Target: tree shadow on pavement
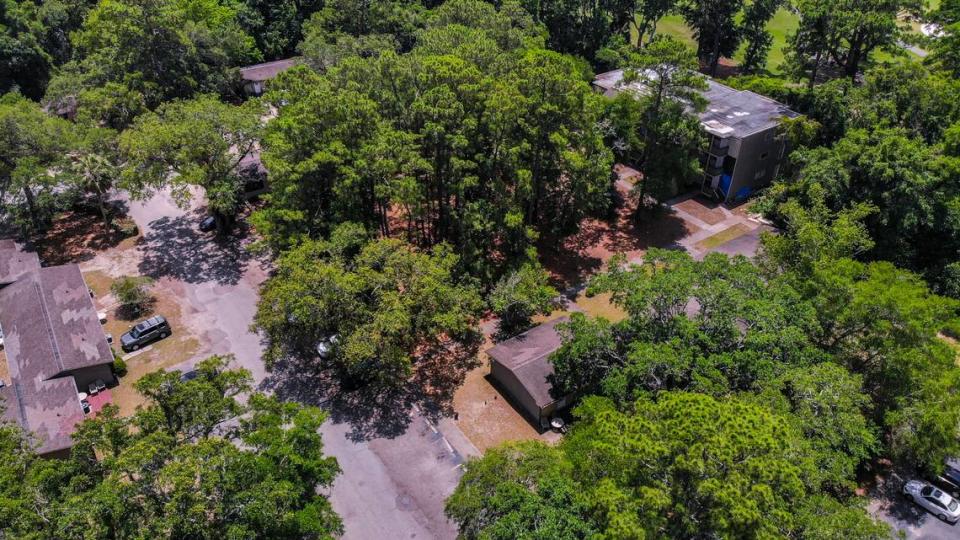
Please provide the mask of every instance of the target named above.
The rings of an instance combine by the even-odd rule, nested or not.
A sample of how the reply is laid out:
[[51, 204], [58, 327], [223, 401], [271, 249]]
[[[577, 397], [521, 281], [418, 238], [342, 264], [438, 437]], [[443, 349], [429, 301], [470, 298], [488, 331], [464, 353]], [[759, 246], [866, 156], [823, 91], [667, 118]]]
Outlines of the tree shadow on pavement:
[[909, 473], [888, 472], [870, 491], [868, 495], [870, 499], [879, 503], [879, 511], [883, 513], [887, 520], [893, 520], [899, 523], [913, 527], [921, 526], [927, 519], [938, 519], [906, 498], [902, 490], [905, 483], [904, 475], [909, 476]]
[[395, 438], [405, 433], [410, 424], [414, 409], [428, 419], [434, 421], [453, 414], [453, 394], [463, 382], [468, 372], [478, 365], [477, 354], [478, 343], [451, 353], [439, 353], [435, 350], [421, 352], [414, 375], [402, 385], [369, 383], [350, 387], [343, 383], [336, 370], [319, 366], [316, 360], [288, 357], [278, 361], [260, 386], [260, 390], [271, 391], [281, 399], [320, 407], [328, 412], [333, 423], [347, 423], [351, 428], [347, 435], [350, 440], [356, 442], [380, 438]]
[[244, 247], [245, 231], [241, 229], [235, 235], [221, 238], [211, 233], [201, 233], [197, 228], [200, 218], [186, 214], [175, 218], [165, 217], [155, 220], [149, 224], [151, 230], [137, 242], [144, 255], [139, 267], [140, 273], [154, 278], [171, 277], [190, 283], [200, 283], [214, 281], [222, 285], [237, 284], [252, 256]]

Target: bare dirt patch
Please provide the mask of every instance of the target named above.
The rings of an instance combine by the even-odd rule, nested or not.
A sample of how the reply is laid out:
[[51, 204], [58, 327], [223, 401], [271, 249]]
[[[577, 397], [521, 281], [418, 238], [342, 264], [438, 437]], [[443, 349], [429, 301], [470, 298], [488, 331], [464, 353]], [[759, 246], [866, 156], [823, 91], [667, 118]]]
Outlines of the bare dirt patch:
[[125, 243], [133, 245], [135, 234], [124, 233], [123, 230], [134, 231], [122, 225], [127, 218], [116, 219], [114, 228], [107, 228], [99, 214], [84, 210], [69, 210], [57, 216], [51, 226], [42, 237], [35, 239], [37, 250], [42, 261], [49, 265], [76, 263], [93, 259], [99, 251], [120, 246]]
[[[112, 390], [113, 402], [119, 406], [122, 414], [127, 415], [133, 413], [144, 401], [133, 387], [136, 381], [148, 373], [172, 367], [193, 358], [200, 349], [200, 342], [183, 323], [184, 315], [176, 297], [174, 284], [168, 278], [157, 281], [150, 290], [155, 299], [151, 311], [142, 313], [138, 320], [158, 314], [167, 318], [173, 331], [172, 336], [155, 342], [142, 352], [125, 360], [127, 367], [127, 375], [121, 378], [117, 387]], [[101, 271], [86, 272], [84, 277], [97, 296], [97, 309], [108, 311], [108, 319], [103, 330], [113, 336], [115, 349], [119, 352], [119, 337], [130, 328], [132, 322], [123, 320], [117, 316], [115, 303], [109, 294], [109, 286], [114, 280]]]
[[[464, 381], [456, 390], [453, 399], [456, 423], [465, 436], [482, 452], [508, 441], [527, 440], [539, 440], [547, 442], [556, 442], [560, 438], [559, 434], [548, 432], [540, 433], [500, 392], [492, 383], [490, 377], [490, 361], [485, 351], [495, 345], [488, 334], [478, 357], [482, 360], [479, 365], [466, 374]], [[569, 314], [569, 311], [557, 310], [549, 315], [534, 317], [534, 324]]]
[[454, 399], [454, 406], [457, 413], [457, 425], [475, 446], [482, 452], [508, 441], [525, 440], [537, 440], [550, 441], [557, 437], [549, 432], [541, 434], [507, 401], [491, 383], [489, 379], [489, 361], [484, 353], [482, 366], [468, 373], [463, 383], [456, 392]]
[[538, 247], [542, 263], [560, 287], [569, 287], [583, 283], [593, 274], [602, 270], [606, 262], [616, 253], [623, 253], [630, 259], [640, 256], [651, 247], [677, 248], [679, 240], [698, 231], [697, 227], [667, 210], [663, 210], [637, 217], [636, 204], [623, 187], [618, 186], [619, 195], [613, 216], [607, 220], [592, 218], [584, 220], [578, 232], [563, 239], [543, 239]]
[[723, 222], [727, 217], [720, 208], [718, 203], [713, 202], [700, 197], [694, 197], [676, 204], [673, 206], [683, 211], [710, 225], [714, 225]]

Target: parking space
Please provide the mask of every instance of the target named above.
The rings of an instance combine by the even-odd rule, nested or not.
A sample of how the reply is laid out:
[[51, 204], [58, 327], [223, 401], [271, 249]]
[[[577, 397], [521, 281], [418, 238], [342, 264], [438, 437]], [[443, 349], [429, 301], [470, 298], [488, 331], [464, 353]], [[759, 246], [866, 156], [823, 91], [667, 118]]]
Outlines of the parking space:
[[955, 540], [960, 538], [960, 525], [952, 525], [941, 520], [906, 499], [901, 491], [905, 480], [896, 474], [892, 474], [889, 478], [879, 480], [876, 487], [871, 491], [868, 511], [875, 517], [889, 524], [898, 535], [907, 540]]

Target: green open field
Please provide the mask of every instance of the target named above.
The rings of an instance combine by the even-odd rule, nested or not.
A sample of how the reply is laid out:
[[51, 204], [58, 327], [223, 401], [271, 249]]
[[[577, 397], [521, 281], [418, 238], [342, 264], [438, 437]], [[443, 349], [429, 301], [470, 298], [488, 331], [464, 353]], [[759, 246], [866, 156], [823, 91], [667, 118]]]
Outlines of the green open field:
[[[781, 7], [767, 25], [767, 29], [771, 32], [774, 40], [768, 58], [767, 70], [778, 71], [784, 59], [783, 49], [786, 44], [788, 34], [794, 31], [799, 23], [796, 15]], [[657, 32], [676, 37], [694, 47], [697, 46], [690, 31], [680, 15], [672, 15], [662, 19], [657, 26]], [[736, 61], [742, 60], [744, 47], [735, 56]]]
[[[767, 28], [773, 37], [773, 42], [767, 59], [767, 71], [778, 73], [784, 61], [784, 52], [789, 34], [795, 31], [799, 21], [798, 16], [782, 7], [767, 24]], [[692, 47], [697, 47], [689, 28], [680, 15], [672, 15], [663, 18], [657, 25], [657, 33], [674, 36]], [[875, 54], [874, 59], [879, 62], [893, 61], [898, 58], [886, 52], [880, 51]], [[734, 55], [734, 61], [742, 61], [745, 49], [745, 45]], [[927, 0], [928, 9], [936, 9], [940, 0]], [[909, 57], [916, 58], [912, 53], [907, 53]]]

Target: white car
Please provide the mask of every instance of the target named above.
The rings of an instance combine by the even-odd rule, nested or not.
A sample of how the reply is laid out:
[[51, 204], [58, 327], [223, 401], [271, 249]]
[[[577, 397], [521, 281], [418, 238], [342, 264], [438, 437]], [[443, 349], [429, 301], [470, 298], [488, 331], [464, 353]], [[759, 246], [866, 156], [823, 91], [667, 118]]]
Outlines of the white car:
[[960, 518], [960, 503], [949, 495], [937, 488], [925, 482], [917, 480], [911, 480], [904, 485], [903, 491], [908, 499], [935, 515], [940, 519], [955, 525]]

